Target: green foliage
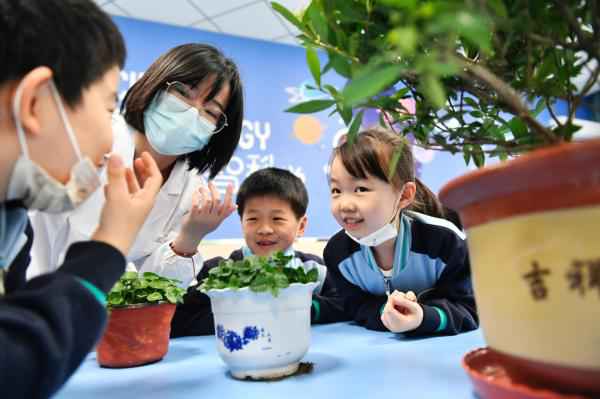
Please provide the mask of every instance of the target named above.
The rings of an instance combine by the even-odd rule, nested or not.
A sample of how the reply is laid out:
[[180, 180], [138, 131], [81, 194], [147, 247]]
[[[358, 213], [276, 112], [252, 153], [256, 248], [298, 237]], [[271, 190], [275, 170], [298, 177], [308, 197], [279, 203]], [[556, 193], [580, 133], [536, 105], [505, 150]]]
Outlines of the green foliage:
[[108, 308], [139, 304], [151, 304], [163, 301], [175, 304], [183, 301], [183, 296], [187, 290], [178, 287], [180, 281], [160, 276], [154, 273], [148, 272], [141, 274], [134, 272], [126, 272], [113, 287], [108, 295]]
[[246, 287], [255, 292], [270, 292], [276, 297], [280, 289], [286, 288], [293, 283], [309, 283], [318, 281], [318, 271], [316, 267], [306, 272], [302, 267], [294, 268], [286, 266], [294, 257], [286, 256], [281, 252], [277, 252], [270, 257], [251, 256], [239, 261], [227, 260], [221, 261], [218, 267], [210, 270], [208, 277], [204, 279], [198, 289], [205, 293], [212, 289], [219, 289], [230, 288], [235, 290]]
[[[486, 155], [504, 158], [540, 147], [570, 140], [577, 127], [573, 122], [576, 108], [600, 74], [600, 6], [596, 0], [567, 1], [553, 0], [492, 0], [477, 2], [470, 0], [312, 0], [301, 15], [295, 15], [275, 2], [272, 7], [300, 30], [299, 38], [307, 50], [307, 63], [317, 87], [328, 99], [315, 100], [293, 106], [287, 111], [298, 113], [313, 113], [332, 107], [350, 128], [357, 121], [352, 116], [367, 108], [377, 108], [389, 119], [381, 122], [404, 134], [413, 133], [419, 146], [463, 154], [466, 161], [482, 166]], [[349, 80], [344, 88], [335, 88], [324, 81], [325, 73], [331, 69]], [[417, 104], [416, 116], [408, 116], [397, 102], [404, 97], [413, 98]], [[567, 118], [561, 121], [554, 117], [553, 106], [558, 99], [566, 102]], [[585, 69], [590, 70], [590, 77], [581, 91], [571, 81]], [[553, 118], [554, 126], [542, 126], [535, 117], [545, 111]], [[322, 66], [316, 53], [318, 48], [329, 60]]]

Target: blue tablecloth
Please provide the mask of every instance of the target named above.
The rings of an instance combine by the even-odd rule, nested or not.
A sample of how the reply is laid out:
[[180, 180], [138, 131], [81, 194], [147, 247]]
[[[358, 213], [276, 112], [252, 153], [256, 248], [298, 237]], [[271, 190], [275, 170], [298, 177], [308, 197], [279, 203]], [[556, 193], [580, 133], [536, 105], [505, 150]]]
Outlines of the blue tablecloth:
[[460, 364], [461, 358], [467, 351], [485, 345], [481, 332], [476, 331], [455, 336], [418, 339], [411, 339], [389, 333], [375, 332], [347, 323], [312, 327], [312, 344], [303, 361], [314, 363], [315, 367], [311, 374], [298, 376], [275, 382], [257, 382], [237, 381], [230, 376], [225, 365], [217, 354], [214, 336], [171, 339], [167, 356], [160, 362], [140, 367], [124, 369], [105, 369], [98, 366], [95, 353], [90, 354], [76, 373], [55, 397], [62, 398], [93, 399], [148, 398], [192, 398], [196, 399], [257, 398], [311, 399], [322, 398], [407, 398], [473, 398], [471, 385]]

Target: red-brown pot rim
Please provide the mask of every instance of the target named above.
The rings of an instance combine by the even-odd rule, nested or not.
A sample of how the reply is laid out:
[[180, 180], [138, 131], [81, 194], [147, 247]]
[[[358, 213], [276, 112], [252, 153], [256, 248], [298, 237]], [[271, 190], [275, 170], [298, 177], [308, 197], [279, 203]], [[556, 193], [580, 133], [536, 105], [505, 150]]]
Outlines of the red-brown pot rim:
[[[511, 397], [520, 398], [557, 399], [586, 399], [582, 396], [562, 393], [546, 389], [535, 387], [531, 387], [521, 382], [511, 381], [509, 376], [504, 379], [494, 378], [487, 375], [481, 371], [472, 364], [474, 358], [487, 356], [494, 359], [492, 363], [502, 363], [496, 356], [493, 349], [486, 347], [481, 347], [468, 352], [464, 355], [461, 361], [462, 366], [473, 382], [475, 386], [480, 385], [487, 390], [499, 389]], [[507, 396], [500, 395], [496, 398], [502, 398]], [[492, 396], [485, 399], [494, 399]], [[483, 395], [483, 391], [478, 393]]]
[[117, 310], [138, 309], [142, 308], [151, 307], [165, 305], [169, 305], [176, 306], [176, 304], [171, 303], [167, 301], [158, 301], [160, 302], [152, 303], [148, 303], [134, 304], [128, 305], [110, 306], [109, 305], [108, 310]]
[[[529, 191], [542, 191], [554, 186], [558, 187], [576, 189], [591, 183], [600, 184], [600, 166], [595, 169], [591, 167], [593, 161], [600, 165], [600, 139], [591, 139], [577, 142], [572, 142], [544, 148], [520, 156], [512, 160], [489, 166], [480, 169], [466, 174], [452, 180], [441, 189], [439, 196], [442, 202], [450, 208], [460, 211], [467, 207], [500, 197], [508, 197], [517, 193]], [[548, 165], [552, 165], [552, 173], [548, 173]]]

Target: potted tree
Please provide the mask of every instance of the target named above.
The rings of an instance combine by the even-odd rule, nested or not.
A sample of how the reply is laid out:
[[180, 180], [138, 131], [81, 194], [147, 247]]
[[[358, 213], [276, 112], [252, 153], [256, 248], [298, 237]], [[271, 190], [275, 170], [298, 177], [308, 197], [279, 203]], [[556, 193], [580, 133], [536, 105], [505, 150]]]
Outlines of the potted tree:
[[219, 355], [228, 366], [233, 377], [239, 379], [274, 379], [293, 374], [297, 371], [302, 358], [308, 350], [310, 339], [310, 310], [312, 293], [317, 284], [318, 272], [316, 268], [305, 271], [302, 267], [294, 268], [289, 264], [293, 257], [277, 252], [268, 258], [252, 256], [239, 261], [225, 260], [210, 272], [198, 289], [210, 296], [215, 325], [215, 333]]
[[[401, 133], [414, 135], [415, 145], [463, 154], [465, 161], [482, 167], [488, 158], [512, 159], [468, 174], [446, 184], [439, 196], [448, 207], [458, 210], [467, 231], [477, 303], [486, 340], [514, 378], [526, 378], [528, 382], [562, 390], [600, 394], [600, 277], [600, 250], [596, 231], [600, 218], [600, 139], [571, 142], [578, 128], [575, 117], [583, 101], [597, 83], [600, 72], [600, 5], [597, 1], [493, 0], [485, 1], [451, 0], [409, 1], [386, 0], [313, 0], [299, 16], [273, 2], [273, 7], [300, 31], [299, 39], [307, 51], [307, 64], [324, 98], [294, 105], [290, 112], [308, 113], [331, 109], [348, 124], [350, 140], [359, 131], [364, 113], [375, 108], [380, 116], [380, 123]], [[323, 74], [332, 69], [349, 80], [342, 90], [324, 82]], [[417, 105], [414, 115], [406, 111], [400, 99], [413, 98]]]
[[178, 286], [179, 281], [159, 276], [154, 273], [146, 272], [142, 274], [135, 272], [126, 272], [115, 285], [108, 294], [108, 304], [109, 316], [108, 325], [97, 347], [97, 361], [101, 366], [116, 368], [137, 366], [158, 361], [164, 357], [168, 350], [170, 325], [175, 309], [175, 304], [182, 301], [185, 290]]

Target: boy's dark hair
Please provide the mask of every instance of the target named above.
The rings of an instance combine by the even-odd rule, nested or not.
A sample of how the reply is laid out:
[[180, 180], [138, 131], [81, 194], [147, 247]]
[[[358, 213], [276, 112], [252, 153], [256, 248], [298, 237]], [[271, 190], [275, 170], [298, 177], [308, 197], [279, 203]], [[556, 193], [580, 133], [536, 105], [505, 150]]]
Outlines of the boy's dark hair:
[[158, 93], [166, 88], [168, 82], [177, 81], [195, 87], [207, 79], [215, 78], [212, 89], [205, 100], [210, 101], [220, 92], [224, 84], [228, 83], [230, 87], [230, 94], [228, 103], [225, 109], [228, 125], [221, 131], [211, 137], [207, 145], [203, 149], [181, 156], [187, 159], [191, 168], [196, 168], [200, 174], [210, 169], [210, 178], [214, 178], [227, 164], [231, 159], [240, 139], [243, 119], [243, 89], [238, 69], [235, 63], [216, 48], [209, 45], [197, 43], [190, 43], [175, 47], [159, 57], [148, 69], [144, 74], [128, 91], [121, 106], [121, 110], [127, 123], [141, 133], [145, 133], [144, 122], [144, 113]]
[[308, 205], [308, 194], [305, 186], [302, 180], [289, 171], [280, 168], [272, 167], [268, 167], [257, 171], [248, 176], [243, 182], [237, 194], [236, 203], [238, 207], [238, 213], [242, 218], [246, 202], [252, 198], [266, 196], [276, 197], [289, 203], [296, 217], [299, 219], [305, 215]]
[[79, 104], [83, 91], [99, 79], [114, 66], [123, 67], [126, 55], [126, 51], [123, 37], [109, 16], [105, 13], [91, 0], [0, 0], [0, 85], [21, 78], [36, 67], [46, 66], [53, 71], [53, 79], [66, 104], [73, 107]]

